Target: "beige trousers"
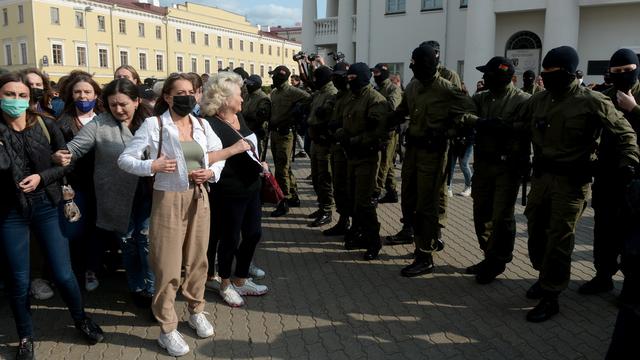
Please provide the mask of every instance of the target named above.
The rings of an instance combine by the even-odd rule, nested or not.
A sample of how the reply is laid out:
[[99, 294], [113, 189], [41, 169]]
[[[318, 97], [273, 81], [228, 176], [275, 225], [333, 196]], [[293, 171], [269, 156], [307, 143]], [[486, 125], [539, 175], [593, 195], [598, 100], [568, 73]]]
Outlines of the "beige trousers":
[[[205, 302], [204, 297], [208, 266], [207, 253], [210, 224], [210, 214], [208, 198], [204, 193], [204, 189], [198, 193], [196, 188], [191, 188], [184, 192], [168, 192], [154, 190], [150, 224], [150, 260], [155, 276], [155, 285], [156, 291], [153, 298], [152, 310], [164, 333], [171, 332], [177, 328], [178, 317], [175, 310], [175, 302], [176, 294], [180, 286], [188, 304], [189, 312], [193, 314], [204, 311]], [[181, 283], [181, 271], [184, 267], [184, 281]]]

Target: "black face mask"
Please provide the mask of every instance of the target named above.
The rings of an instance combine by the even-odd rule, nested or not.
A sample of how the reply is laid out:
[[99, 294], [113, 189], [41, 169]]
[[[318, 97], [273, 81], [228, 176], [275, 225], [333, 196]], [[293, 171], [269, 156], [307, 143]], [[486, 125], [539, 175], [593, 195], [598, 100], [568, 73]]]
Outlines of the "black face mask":
[[499, 91], [504, 89], [511, 82], [511, 78], [506, 78], [503, 76], [498, 76], [494, 74], [490, 73], [485, 73], [483, 76], [484, 83], [484, 87], [492, 91]]
[[370, 83], [369, 82], [369, 81], [365, 79], [358, 77], [355, 78], [355, 79], [348, 81], [349, 88], [353, 93], [357, 93], [363, 88]]
[[376, 76], [374, 76], [374, 80], [378, 87], [381, 87], [384, 81], [389, 78], [389, 71], [387, 70], [381, 70], [380, 73], [380, 75]]
[[30, 91], [30, 96], [33, 102], [40, 102], [44, 97], [44, 89], [38, 88], [31, 88]]
[[332, 81], [335, 87], [339, 90], [347, 90], [347, 80], [346, 76], [334, 75], [332, 77]]
[[253, 85], [247, 85], [247, 91], [250, 93], [252, 93], [256, 91], [261, 88], [261, 86], [257, 84]]
[[413, 63], [409, 65], [414, 74], [414, 77], [420, 81], [425, 82], [431, 80], [435, 75], [437, 71], [437, 64], [421, 64]]
[[561, 93], [567, 90], [570, 85], [575, 79], [575, 74], [573, 74], [563, 70], [556, 70], [558, 71], [546, 72], [542, 72], [541, 75], [544, 85], [545, 89], [546, 89], [553, 93]]
[[195, 107], [196, 103], [195, 96], [191, 95], [187, 95], [185, 96], [173, 96], [173, 103], [172, 110], [179, 116], [185, 116], [191, 113]]
[[533, 86], [534, 82], [534, 79], [532, 78], [523, 78], [523, 84], [525, 87], [529, 87]]
[[638, 79], [638, 69], [629, 72], [617, 73], [611, 73], [610, 75], [611, 81], [616, 89], [626, 93], [633, 87]]
[[277, 74], [272, 77], [273, 83], [273, 87], [276, 88], [280, 87], [283, 84], [288, 80], [288, 77], [282, 76], [278, 74]]

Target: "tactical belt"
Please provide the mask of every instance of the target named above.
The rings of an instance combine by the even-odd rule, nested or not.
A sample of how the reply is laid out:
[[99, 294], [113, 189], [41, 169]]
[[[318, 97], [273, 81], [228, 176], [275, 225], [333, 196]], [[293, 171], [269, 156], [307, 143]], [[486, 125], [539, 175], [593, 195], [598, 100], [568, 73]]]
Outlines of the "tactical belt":
[[416, 149], [432, 151], [437, 152], [441, 151], [443, 152], [447, 150], [448, 141], [446, 137], [440, 136], [430, 135], [418, 137], [407, 135], [406, 138], [406, 146], [416, 148]]

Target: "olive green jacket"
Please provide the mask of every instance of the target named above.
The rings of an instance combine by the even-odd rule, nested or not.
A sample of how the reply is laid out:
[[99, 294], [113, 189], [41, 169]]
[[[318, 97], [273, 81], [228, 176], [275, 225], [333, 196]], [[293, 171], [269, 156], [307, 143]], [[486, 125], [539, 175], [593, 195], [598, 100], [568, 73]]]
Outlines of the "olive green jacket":
[[336, 130], [343, 127], [343, 123], [344, 109], [350, 98], [349, 94], [351, 94], [349, 90], [339, 90], [335, 96], [335, 101], [334, 106], [331, 117], [329, 121], [329, 128], [330, 132], [335, 133]]
[[536, 84], [531, 85], [533, 86], [527, 87], [525, 86], [520, 89], [523, 90], [523, 91], [532, 95], [544, 90], [545, 89]]
[[273, 89], [270, 95], [272, 104], [271, 111], [271, 117], [270, 124], [271, 128], [278, 128], [293, 125], [295, 121], [293, 112], [295, 104], [310, 97], [308, 93], [298, 88], [293, 87], [289, 83], [285, 82], [280, 87]]
[[439, 63], [437, 71], [439, 75], [443, 78], [449, 81], [455, 86], [460, 89], [462, 89], [462, 84], [461, 80], [459, 76], [455, 71], [451, 70], [440, 64]]
[[338, 92], [332, 82], [328, 82], [319, 90], [313, 93], [310, 106], [309, 115], [307, 122], [309, 126], [308, 129], [308, 134], [311, 140], [317, 143], [320, 142], [328, 142], [328, 126], [332, 116], [336, 101], [335, 96]]
[[397, 86], [392, 83], [389, 79], [385, 79], [381, 85], [378, 90], [387, 100], [390, 104], [393, 111], [398, 107], [402, 100], [402, 90]]
[[351, 139], [351, 144], [363, 148], [369, 148], [378, 146], [389, 137], [386, 127], [386, 120], [389, 116], [391, 112], [389, 104], [385, 98], [370, 85], [367, 85], [356, 94], [350, 93], [347, 97], [347, 102], [345, 103], [342, 115], [343, 119], [343, 129], [346, 136]]
[[248, 94], [246, 99], [242, 106], [242, 114], [248, 127], [255, 133], [258, 134], [258, 131], [263, 128], [264, 123], [269, 121], [271, 114], [271, 101], [267, 94], [266, 95], [262, 89], [258, 89], [252, 93]]

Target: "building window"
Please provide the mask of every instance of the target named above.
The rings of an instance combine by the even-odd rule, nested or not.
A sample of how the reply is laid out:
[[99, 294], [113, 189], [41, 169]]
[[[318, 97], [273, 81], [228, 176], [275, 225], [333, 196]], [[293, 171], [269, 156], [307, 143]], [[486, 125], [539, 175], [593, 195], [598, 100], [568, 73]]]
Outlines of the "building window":
[[145, 53], [139, 53], [139, 69], [142, 70], [147, 70], [147, 54]]
[[268, 73], [271, 73], [273, 69], [272, 70], [272, 66], [269, 66], [268, 69]]
[[250, 64], [250, 74], [254, 74], [255, 72], [255, 66], [254, 64]]
[[280, 57], [280, 47], [277, 47], [277, 56]]
[[467, 8], [468, 6], [468, 0], [460, 0], [460, 8]]
[[22, 65], [26, 65], [28, 63], [27, 50], [27, 44], [25, 43], [20, 43], [19, 46], [20, 46], [21, 62]]
[[385, 10], [386, 14], [405, 13], [405, 0], [386, 0], [386, 8]]
[[244, 42], [245, 41], [241, 40], [240, 39], [239, 44], [240, 51], [244, 51]]
[[442, 0], [422, 0], [421, 5], [422, 6], [421, 10], [424, 11], [441, 10], [443, 9]]
[[76, 11], [75, 14], [75, 23], [76, 27], [80, 28], [84, 28], [84, 13], [81, 11]]
[[252, 42], [250, 42], [250, 52], [253, 53], [254, 51], [254, 43]]
[[18, 23], [23, 23], [24, 21], [24, 9], [23, 5], [18, 5]]
[[264, 54], [264, 45], [262, 44], [260, 44], [260, 54]]
[[288, 49], [285, 49], [285, 56], [287, 59], [289, 55], [288, 54]]
[[162, 28], [161, 26], [157, 26], [155, 27], [156, 39], [162, 39]]
[[209, 36], [208, 34], [204, 34], [204, 44], [205, 46], [209, 46]]
[[270, 44], [268, 47], [268, 55], [272, 55], [272, 47]]
[[196, 44], [196, 33], [192, 31], [190, 34], [191, 43], [194, 44]]
[[178, 55], [176, 64], [177, 66], [177, 71], [179, 72], [183, 72], [184, 66], [183, 61], [183, 57]]
[[239, 67], [243, 69], [245, 68], [245, 64], [244, 63], [240, 63]]
[[145, 24], [143, 23], [138, 23], [138, 33], [139, 37], [145, 37]]
[[220, 60], [218, 60], [217, 63], [218, 71], [222, 70], [223, 66], [223, 62]]
[[77, 46], [76, 48], [77, 62], [77, 66], [87, 66], [87, 52], [86, 47], [82, 46]]
[[121, 50], [120, 53], [120, 65], [128, 65], [129, 61], [128, 60], [128, 51]]
[[234, 69], [234, 62], [230, 61], [229, 64], [229, 69], [232, 70]]
[[210, 70], [211, 62], [209, 59], [205, 59], [204, 62], [204, 73], [209, 74], [211, 73], [211, 68]]
[[119, 22], [119, 33], [122, 34], [126, 34], [126, 21], [124, 19], [120, 19]]
[[228, 47], [229, 49], [233, 49], [233, 40], [234, 39], [230, 38], [228, 40]]
[[176, 29], [176, 41], [178, 42], [182, 42], [182, 34], [181, 29]]
[[8, 9], [6, 8], [4, 8], [2, 9], [3, 13], [3, 26], [7, 26], [8, 24]]
[[50, 9], [50, 13], [51, 23], [54, 24], [60, 24], [59, 9], [54, 7], [51, 7]]
[[260, 76], [264, 78], [264, 65], [260, 65]]
[[221, 36], [217, 36], [217, 47], [220, 48], [222, 47], [222, 38]]
[[163, 56], [162, 54], [156, 54], [156, 67], [157, 71], [164, 71]]
[[191, 72], [197, 73], [198, 72], [197, 67], [197, 58], [191, 58]]
[[98, 15], [97, 20], [98, 18], [98, 31], [99, 31], [103, 32], [107, 30], [105, 30], [105, 17], [101, 15]]
[[389, 72], [391, 74], [398, 74], [401, 76], [403, 75], [404, 71], [404, 63], [387, 63]]
[[5, 65], [12, 65], [12, 49], [11, 44], [5, 44]]
[[52, 63], [55, 65], [63, 65], [63, 49], [61, 44], [53, 44], [52, 47]]
[[100, 49], [98, 50], [99, 54], [99, 67], [104, 68], [108, 68], [108, 50], [106, 49]]

